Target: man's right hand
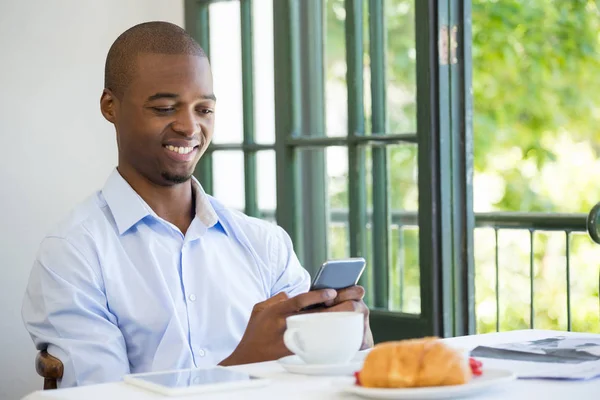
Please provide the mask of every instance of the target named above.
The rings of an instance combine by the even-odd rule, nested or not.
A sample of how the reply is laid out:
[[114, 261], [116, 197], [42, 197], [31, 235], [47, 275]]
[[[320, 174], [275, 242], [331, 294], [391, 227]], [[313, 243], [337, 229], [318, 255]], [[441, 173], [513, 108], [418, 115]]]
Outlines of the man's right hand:
[[255, 305], [252, 312], [245, 332], [239, 344], [231, 355], [219, 364], [223, 366], [237, 365], [274, 360], [292, 354], [284, 345], [283, 337], [286, 327], [286, 318], [297, 313], [306, 307], [322, 303], [336, 298], [337, 294], [334, 289], [323, 289], [325, 290], [312, 291], [290, 298], [283, 292], [265, 301]]

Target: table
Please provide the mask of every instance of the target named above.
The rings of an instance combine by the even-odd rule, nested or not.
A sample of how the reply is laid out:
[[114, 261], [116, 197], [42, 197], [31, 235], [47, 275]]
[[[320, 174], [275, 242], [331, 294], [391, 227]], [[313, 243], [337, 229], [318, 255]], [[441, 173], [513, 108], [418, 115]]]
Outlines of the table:
[[[276, 361], [232, 367], [231, 368], [270, 378], [273, 382], [266, 387], [247, 390], [179, 397], [186, 400], [203, 399], [225, 400], [230, 399], [264, 400], [269, 399], [351, 400], [360, 398], [342, 392], [334, 383], [337, 377], [313, 377], [290, 374], [281, 368]], [[600, 379], [586, 381], [564, 381], [518, 380], [499, 388], [489, 390], [470, 398], [492, 400], [499, 399], [566, 399], [583, 400], [600, 398]], [[133, 400], [164, 399], [168, 398], [129, 385], [121, 382], [47, 391], [37, 391], [27, 396], [22, 400], [73, 400], [77, 399], [98, 400]], [[467, 349], [471, 349], [479, 345], [488, 345], [519, 341], [537, 340], [557, 335], [580, 336], [590, 336], [590, 334], [537, 330], [516, 331], [467, 336], [445, 339], [450, 344]], [[540, 364], [502, 360], [483, 359], [486, 367], [511, 369], [516, 372], [538, 367]]]

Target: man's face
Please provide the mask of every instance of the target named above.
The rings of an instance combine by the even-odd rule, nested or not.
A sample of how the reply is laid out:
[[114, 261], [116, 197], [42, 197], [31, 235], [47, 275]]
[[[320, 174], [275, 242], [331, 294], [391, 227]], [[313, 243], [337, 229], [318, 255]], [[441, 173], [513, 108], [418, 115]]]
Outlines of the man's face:
[[134, 77], [120, 100], [115, 100], [114, 123], [116, 128], [119, 153], [119, 168], [138, 173], [155, 184], [165, 186], [180, 183], [189, 180], [199, 159], [209, 144], [213, 134], [215, 101], [213, 90], [211, 69], [206, 57], [185, 55], [144, 54], [138, 56]]

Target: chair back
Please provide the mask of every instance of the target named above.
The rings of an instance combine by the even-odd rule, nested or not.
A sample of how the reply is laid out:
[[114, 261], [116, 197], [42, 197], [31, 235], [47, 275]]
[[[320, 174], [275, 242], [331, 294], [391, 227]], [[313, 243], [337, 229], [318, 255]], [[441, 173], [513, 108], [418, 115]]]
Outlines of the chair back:
[[42, 350], [36, 355], [35, 365], [37, 373], [44, 378], [44, 383], [43, 390], [56, 389], [57, 387], [57, 381], [61, 379], [63, 375], [63, 364], [59, 359], [49, 354], [46, 350]]

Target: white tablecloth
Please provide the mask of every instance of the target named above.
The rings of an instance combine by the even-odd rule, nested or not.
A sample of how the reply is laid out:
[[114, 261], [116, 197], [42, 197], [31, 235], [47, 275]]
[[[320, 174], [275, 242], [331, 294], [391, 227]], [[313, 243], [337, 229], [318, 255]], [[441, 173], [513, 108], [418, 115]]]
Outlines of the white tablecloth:
[[[272, 382], [266, 387], [254, 389], [181, 397], [186, 400], [203, 399], [244, 399], [248, 400], [259, 399], [306, 399], [315, 400], [358, 399], [355, 396], [343, 393], [334, 383], [337, 378], [325, 377], [313, 377], [289, 374], [282, 369], [276, 362], [268, 362], [235, 367], [234, 368], [253, 374], [270, 378]], [[478, 399], [564, 399], [575, 400], [600, 399], [600, 379], [586, 381], [517, 380], [502, 387], [491, 389], [471, 398]], [[139, 400], [167, 398], [120, 382], [65, 389], [35, 392], [25, 397], [24, 400], [81, 400]], [[481, 345], [497, 344], [515, 341], [535, 340], [556, 335], [588, 336], [591, 334], [584, 334], [537, 330], [525, 330], [469, 336], [447, 339], [451, 344], [468, 349]], [[544, 365], [516, 361], [484, 359], [485, 367], [510, 369], [517, 372], [539, 368]]]

